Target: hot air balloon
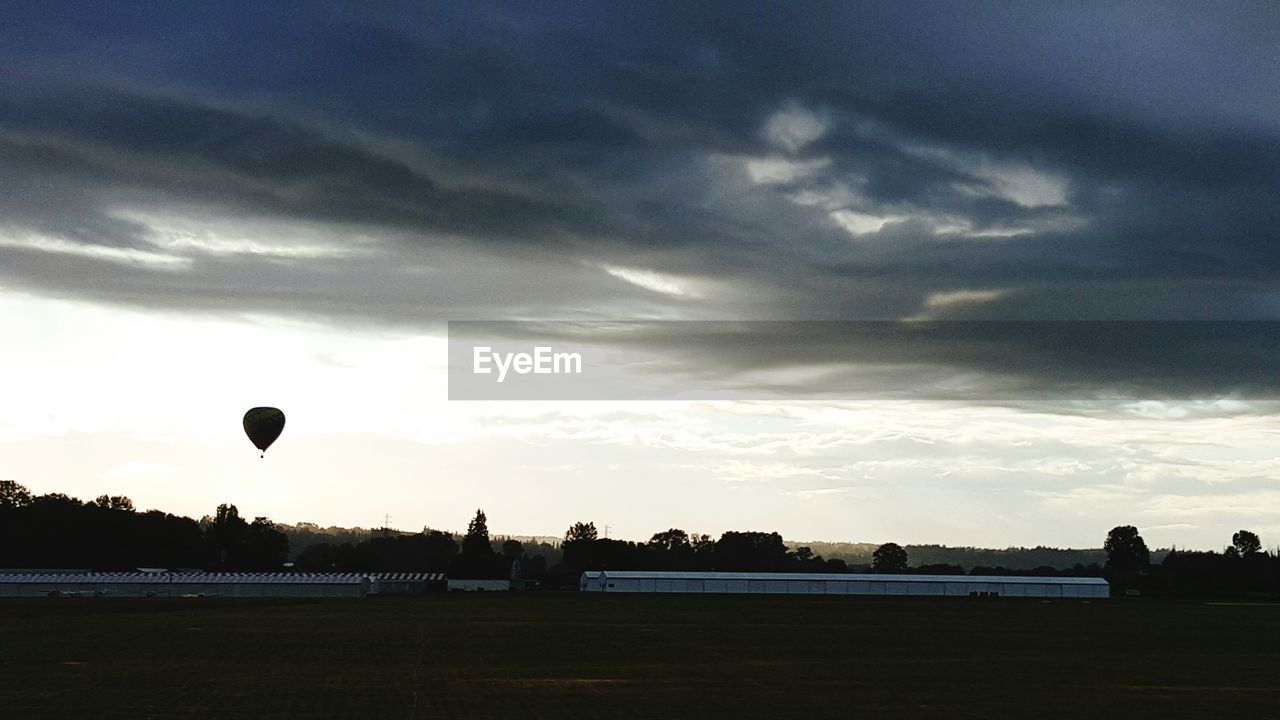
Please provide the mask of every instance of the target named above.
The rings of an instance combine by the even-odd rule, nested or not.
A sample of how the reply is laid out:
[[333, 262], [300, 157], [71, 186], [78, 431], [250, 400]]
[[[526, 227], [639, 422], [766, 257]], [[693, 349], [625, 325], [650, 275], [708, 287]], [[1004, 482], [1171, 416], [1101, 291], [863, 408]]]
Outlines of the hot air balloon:
[[265, 452], [281, 434], [285, 424], [285, 414], [280, 410], [273, 407], [254, 407], [247, 411], [243, 419], [243, 426], [246, 434], [251, 441], [262, 453], [262, 457], [266, 456]]

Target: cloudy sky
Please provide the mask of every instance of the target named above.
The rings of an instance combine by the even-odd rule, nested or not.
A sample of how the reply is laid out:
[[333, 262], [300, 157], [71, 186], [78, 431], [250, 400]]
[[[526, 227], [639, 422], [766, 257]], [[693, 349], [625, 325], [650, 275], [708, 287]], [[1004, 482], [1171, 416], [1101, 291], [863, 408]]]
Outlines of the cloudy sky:
[[[789, 539], [1096, 546], [1114, 524], [1137, 524], [1152, 545], [1217, 548], [1244, 526], [1280, 544], [1278, 395], [1269, 374], [1280, 319], [1280, 7], [1272, 3], [8, 3], [0, 10], [0, 474], [36, 489], [88, 496], [124, 492], [141, 505], [199, 516], [223, 500], [278, 521], [459, 529], [482, 506], [496, 532], [558, 534], [573, 520], [637, 539], [674, 525], [690, 531], [777, 530]], [[618, 341], [619, 353], [651, 347], [679, 354], [679, 367], [776, 394], [767, 401], [466, 402], [448, 399], [445, 322], [451, 320], [1021, 321], [1028, 334], [958, 332], [941, 350], [896, 344], [874, 351], [808, 333], [726, 350], [647, 334]], [[265, 461], [240, 434], [245, 408], [276, 404], [288, 414], [288, 427]], [[1099, 330], [1107, 342], [1083, 342], [1078, 328]], [[881, 378], [905, 392], [877, 395]]]

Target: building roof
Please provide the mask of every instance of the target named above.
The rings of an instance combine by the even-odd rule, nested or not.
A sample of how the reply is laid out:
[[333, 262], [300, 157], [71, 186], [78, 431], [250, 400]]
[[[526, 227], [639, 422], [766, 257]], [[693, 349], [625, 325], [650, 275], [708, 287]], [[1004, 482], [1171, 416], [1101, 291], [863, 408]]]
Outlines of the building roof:
[[603, 577], [620, 579], [755, 580], [826, 581], [912, 582], [1034, 584], [1087, 585], [1108, 585], [1106, 579], [1095, 577], [1002, 576], [962, 575], [881, 574], [875, 573], [752, 573], [653, 571], [606, 571], [589, 571], [583, 574], [589, 577]]
[[90, 584], [99, 583], [176, 584], [221, 584], [244, 583], [277, 584], [359, 584], [366, 576], [358, 573], [164, 573], [107, 572], [103, 573], [0, 573], [0, 583], [81, 583]]
[[447, 579], [444, 573], [371, 573], [367, 576], [372, 580], [395, 582], [441, 582]]
[[142, 572], [53, 572], [41, 570], [33, 572], [9, 571], [0, 573], [0, 583], [81, 583], [210, 584], [241, 583], [286, 584], [344, 584], [359, 583], [365, 576], [372, 580], [392, 582], [443, 582], [446, 578], [444, 573], [239, 573], [174, 572], [149, 570]]

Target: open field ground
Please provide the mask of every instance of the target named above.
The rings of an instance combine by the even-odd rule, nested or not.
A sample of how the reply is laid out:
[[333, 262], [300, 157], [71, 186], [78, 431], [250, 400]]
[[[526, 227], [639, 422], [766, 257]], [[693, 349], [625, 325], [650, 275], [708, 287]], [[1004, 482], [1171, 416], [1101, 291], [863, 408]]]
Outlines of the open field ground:
[[0, 601], [0, 717], [11, 718], [647, 718], [917, 717], [922, 718], [1173, 718], [1276, 717], [1280, 709], [1280, 605], [1212, 605], [1123, 600], [1093, 602], [732, 596], [619, 596], [531, 593], [507, 595], [449, 595], [351, 600], [63, 599]]

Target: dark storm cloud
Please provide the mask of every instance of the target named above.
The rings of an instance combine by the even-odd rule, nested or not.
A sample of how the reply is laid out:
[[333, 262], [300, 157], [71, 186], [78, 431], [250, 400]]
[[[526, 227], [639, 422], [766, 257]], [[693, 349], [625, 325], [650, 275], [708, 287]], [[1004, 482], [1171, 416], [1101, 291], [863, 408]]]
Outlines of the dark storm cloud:
[[[1280, 265], [1280, 95], [1280, 11], [1272, 4], [1097, 3], [1030, 6], [1001, 4], [468, 4], [461, 6], [304, 4], [287, 10], [262, 4], [84, 6], [43, 3], [6, 7], [0, 29], [0, 60], [8, 69], [0, 111], [0, 224], [10, 236], [0, 248], [0, 283], [39, 292], [169, 307], [301, 310], [395, 322], [463, 317], [1023, 318], [1273, 318]], [[301, 228], [283, 243], [303, 235], [341, 246], [351, 236], [371, 237], [340, 256], [215, 254], [169, 245], [143, 216], [174, 216], [184, 227]], [[663, 273], [695, 290], [643, 289], [612, 267]], [[167, 256], [170, 263], [100, 252], [101, 248]]]
[[45, 188], [56, 192], [55, 181], [80, 182], [94, 190], [131, 188], [157, 194], [165, 200], [211, 202], [250, 213], [360, 224], [535, 241], [556, 233], [570, 233], [575, 224], [589, 230], [569, 209], [484, 190], [452, 191], [438, 186], [403, 163], [267, 118], [172, 102], [113, 95], [38, 103], [38, 111], [10, 106], [0, 108], [14, 137], [0, 139], [0, 151], [14, 176], [32, 178], [48, 172]]
[[[1018, 404], [1071, 401], [1085, 410], [1142, 400], [1170, 401], [1239, 398], [1280, 401], [1280, 381], [1272, 367], [1280, 351], [1280, 323], [1269, 321], [1044, 321], [849, 322], [589, 321], [585, 322], [453, 322], [449, 326], [451, 397], [478, 399], [817, 399], [905, 398]], [[537, 346], [583, 355], [584, 373], [541, 377], [508, 375], [505, 386], [473, 373], [475, 346], [497, 349], [499, 353], [526, 352]]]

